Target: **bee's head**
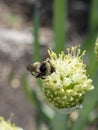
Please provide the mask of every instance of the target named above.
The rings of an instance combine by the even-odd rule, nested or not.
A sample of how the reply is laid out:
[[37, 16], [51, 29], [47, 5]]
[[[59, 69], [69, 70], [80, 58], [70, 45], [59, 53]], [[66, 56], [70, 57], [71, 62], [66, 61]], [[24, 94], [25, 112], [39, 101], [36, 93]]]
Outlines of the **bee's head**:
[[27, 68], [28, 71], [31, 72], [32, 75], [36, 77], [40, 76], [39, 75], [39, 68], [40, 64], [41, 63], [37, 62], [36, 63], [28, 65]]

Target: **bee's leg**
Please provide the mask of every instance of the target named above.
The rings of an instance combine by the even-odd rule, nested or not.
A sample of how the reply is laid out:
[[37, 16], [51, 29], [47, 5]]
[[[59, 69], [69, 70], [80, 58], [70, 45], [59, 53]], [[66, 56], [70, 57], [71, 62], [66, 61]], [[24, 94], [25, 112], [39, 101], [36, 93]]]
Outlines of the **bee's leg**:
[[39, 72], [38, 75], [34, 76], [37, 78], [40, 78], [41, 76], [41, 74]]
[[52, 65], [51, 68], [51, 73], [55, 72], [55, 69]]
[[46, 79], [46, 76], [41, 76], [41, 79]]

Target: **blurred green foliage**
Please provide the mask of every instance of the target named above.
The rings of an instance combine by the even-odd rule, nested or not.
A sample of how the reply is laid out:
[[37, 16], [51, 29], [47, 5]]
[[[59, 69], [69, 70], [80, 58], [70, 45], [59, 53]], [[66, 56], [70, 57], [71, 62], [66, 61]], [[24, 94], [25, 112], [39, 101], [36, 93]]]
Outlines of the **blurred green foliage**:
[[[98, 86], [97, 88], [98, 82], [97, 78], [98, 76], [98, 69], [97, 64], [98, 66], [98, 62], [96, 59], [94, 49], [96, 39], [98, 35], [98, 0], [92, 0], [91, 8], [90, 12], [89, 25], [89, 30], [87, 36], [85, 40], [82, 44], [81, 49], [83, 49], [87, 50], [87, 57], [86, 57], [88, 61], [87, 66], [88, 73], [91, 78], [93, 79], [93, 83], [95, 87], [95, 89], [87, 94], [87, 95], [83, 104], [83, 108], [80, 110], [79, 111], [79, 115], [78, 119], [74, 122], [72, 124], [71, 118], [70, 120], [69, 115], [65, 115], [58, 113], [50, 108], [50, 113], [46, 111], [48, 110], [44, 105], [39, 99], [37, 96], [36, 92], [32, 89], [30, 87], [27, 82], [27, 78], [25, 74], [22, 78], [22, 85], [24, 89], [24, 90], [28, 97], [35, 106], [37, 111], [36, 118], [37, 130], [41, 130], [41, 124], [45, 124], [49, 130], [83, 130], [89, 121], [92, 110], [93, 112], [98, 101], [98, 96], [97, 98], [98, 90]], [[54, 48], [55, 52], [58, 53], [63, 50], [65, 50], [66, 41], [67, 37], [66, 31], [67, 13], [67, 0], [63, 0], [59, 1], [60, 0], [54, 0], [53, 13], [54, 11], [53, 26], [55, 35]], [[41, 61], [40, 53], [40, 49], [39, 38], [38, 32], [40, 24], [39, 21], [39, 8], [37, 2], [36, 4], [34, 24], [34, 32], [35, 40], [33, 45], [34, 47], [32, 52], [34, 57], [33, 62], [34, 60], [38, 61]], [[41, 84], [40, 82], [38, 84], [41, 88]], [[98, 117], [96, 117], [97, 118], [98, 120]]]

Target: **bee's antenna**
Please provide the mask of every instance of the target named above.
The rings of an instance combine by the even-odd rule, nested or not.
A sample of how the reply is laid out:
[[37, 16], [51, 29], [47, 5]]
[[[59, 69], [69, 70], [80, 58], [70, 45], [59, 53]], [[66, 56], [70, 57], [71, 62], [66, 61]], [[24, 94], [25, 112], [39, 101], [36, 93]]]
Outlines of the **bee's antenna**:
[[47, 49], [51, 51], [49, 52], [52, 52], [52, 48]]

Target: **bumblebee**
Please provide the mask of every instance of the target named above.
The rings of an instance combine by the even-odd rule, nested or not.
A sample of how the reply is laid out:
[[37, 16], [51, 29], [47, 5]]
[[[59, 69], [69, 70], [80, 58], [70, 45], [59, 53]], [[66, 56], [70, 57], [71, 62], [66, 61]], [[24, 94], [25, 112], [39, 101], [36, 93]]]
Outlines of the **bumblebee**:
[[37, 62], [33, 64], [27, 66], [27, 70], [30, 72], [31, 72], [32, 75], [37, 78], [45, 79], [46, 77], [47, 76], [48, 76], [54, 72], [55, 72], [55, 68], [53, 67], [49, 61], [42, 61], [44, 62], [39, 63], [41, 62]]

